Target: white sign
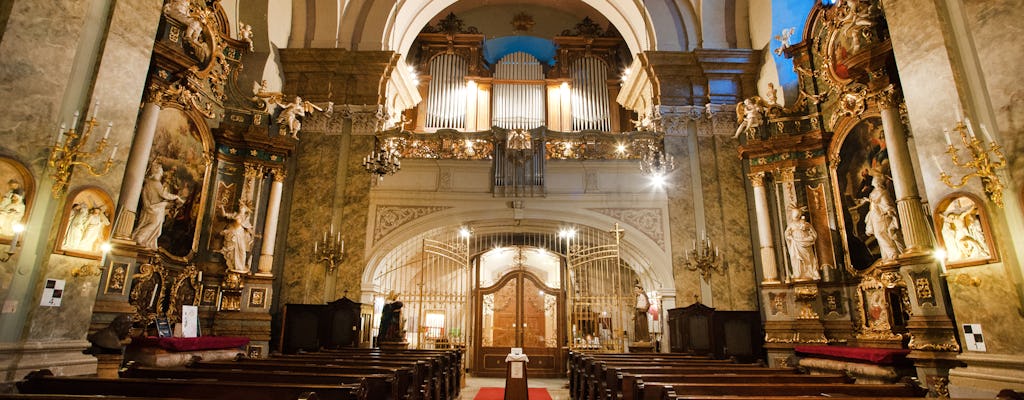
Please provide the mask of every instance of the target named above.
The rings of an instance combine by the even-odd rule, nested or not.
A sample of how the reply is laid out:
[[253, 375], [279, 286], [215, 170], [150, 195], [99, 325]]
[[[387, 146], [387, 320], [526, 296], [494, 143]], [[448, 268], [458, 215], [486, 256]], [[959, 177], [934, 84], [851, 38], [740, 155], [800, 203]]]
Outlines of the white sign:
[[47, 279], [40, 304], [41, 306], [56, 307], [60, 307], [65, 287], [65, 280]]
[[515, 379], [523, 379], [523, 362], [515, 361], [510, 364], [511, 369], [510, 374], [510, 378]]
[[182, 320], [181, 324], [182, 328], [182, 336], [188, 338], [193, 338], [198, 336], [198, 306], [184, 305], [182, 307]]
[[523, 348], [519, 348], [513, 347], [510, 352], [513, 355], [522, 355], [523, 353]]

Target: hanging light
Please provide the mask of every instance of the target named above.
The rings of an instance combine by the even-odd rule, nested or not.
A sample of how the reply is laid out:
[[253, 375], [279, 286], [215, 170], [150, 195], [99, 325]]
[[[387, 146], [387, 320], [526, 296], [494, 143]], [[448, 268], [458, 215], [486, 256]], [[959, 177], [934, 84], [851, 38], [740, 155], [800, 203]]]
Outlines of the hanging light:
[[648, 176], [663, 177], [675, 170], [675, 166], [674, 157], [660, 149], [653, 143], [649, 143], [643, 155], [640, 164], [641, 173]]
[[363, 164], [367, 171], [381, 179], [386, 175], [392, 175], [401, 169], [400, 155], [396, 147], [392, 141], [388, 140], [386, 145], [382, 145], [376, 136], [374, 139], [374, 147], [372, 151], [369, 155], [365, 156]]

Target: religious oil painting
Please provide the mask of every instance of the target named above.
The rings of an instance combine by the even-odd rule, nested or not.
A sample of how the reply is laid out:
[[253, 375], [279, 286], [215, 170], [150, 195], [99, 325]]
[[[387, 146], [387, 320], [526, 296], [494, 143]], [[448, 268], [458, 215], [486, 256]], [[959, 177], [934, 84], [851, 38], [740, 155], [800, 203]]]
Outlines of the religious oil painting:
[[114, 205], [109, 195], [102, 190], [94, 188], [85, 188], [70, 195], [64, 211], [63, 223], [57, 243], [57, 249], [67, 255], [87, 258], [100, 259], [102, 255], [102, 245], [108, 241], [112, 228]]
[[954, 268], [991, 263], [998, 261], [997, 252], [993, 245], [994, 241], [991, 236], [987, 216], [980, 200], [972, 195], [964, 193], [955, 193], [942, 200], [934, 213], [936, 236], [939, 242], [939, 246], [945, 249], [946, 255], [946, 268]]
[[253, 288], [250, 292], [248, 307], [253, 308], [263, 308], [266, 306], [266, 302], [267, 288]]
[[879, 260], [893, 260], [904, 248], [897, 215], [892, 187], [891, 174], [881, 120], [875, 116], [858, 121], [846, 134], [839, 151], [839, 162], [835, 168], [835, 185], [837, 205], [843, 216], [843, 226], [849, 264], [856, 270], [865, 270]]
[[0, 156], [0, 181], [2, 196], [0, 200], [0, 243], [10, 244], [14, 241], [18, 227], [25, 227], [34, 190], [34, 182], [27, 170], [20, 162]]
[[169, 204], [163, 216], [161, 233], [158, 240], [159, 248], [171, 256], [185, 259], [195, 252], [198, 242], [198, 228], [201, 224], [203, 196], [208, 179], [211, 159], [203, 140], [204, 135], [197, 127], [196, 122], [183, 112], [176, 109], [163, 109], [160, 114], [151, 157], [151, 168], [159, 164], [163, 171], [161, 179], [163, 190], [179, 197], [181, 200]]

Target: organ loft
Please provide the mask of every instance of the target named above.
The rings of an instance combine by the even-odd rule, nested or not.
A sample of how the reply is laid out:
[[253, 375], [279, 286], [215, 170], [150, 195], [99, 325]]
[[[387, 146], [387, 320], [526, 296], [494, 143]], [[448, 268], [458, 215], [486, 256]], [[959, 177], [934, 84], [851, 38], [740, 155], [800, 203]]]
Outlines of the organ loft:
[[[1021, 5], [1009, 0], [679, 0], [675, 1], [533, 0], [383, 2], [184, 0], [42, 2], [11, 0], [0, 5], [0, 259], [0, 393], [50, 393], [175, 398], [291, 398], [307, 392], [338, 398], [487, 398], [478, 378], [499, 377], [545, 382], [553, 398], [811, 395], [990, 398], [1024, 390], [1024, 170], [1021, 113], [1024, 88], [1016, 72], [1024, 51], [1013, 29], [1024, 17]], [[320, 387], [321, 374], [337, 374], [345, 383]], [[408, 364], [433, 366], [414, 377]], [[721, 392], [693, 387], [701, 379]]]

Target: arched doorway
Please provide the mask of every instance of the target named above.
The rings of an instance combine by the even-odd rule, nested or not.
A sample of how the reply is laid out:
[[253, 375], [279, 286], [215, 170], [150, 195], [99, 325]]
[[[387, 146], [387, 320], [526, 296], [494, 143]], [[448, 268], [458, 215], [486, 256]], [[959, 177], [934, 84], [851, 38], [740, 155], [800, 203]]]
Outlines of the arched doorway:
[[511, 248], [496, 248], [481, 255], [476, 263], [479, 273], [478, 285], [474, 295], [475, 331], [480, 333], [474, 340], [475, 356], [473, 373], [480, 376], [503, 376], [506, 368], [505, 357], [513, 347], [521, 348], [530, 358], [530, 375], [540, 377], [552, 377], [563, 375], [564, 355], [560, 349], [565, 344], [566, 326], [565, 299], [562, 257], [555, 255], [543, 248], [515, 246]]

